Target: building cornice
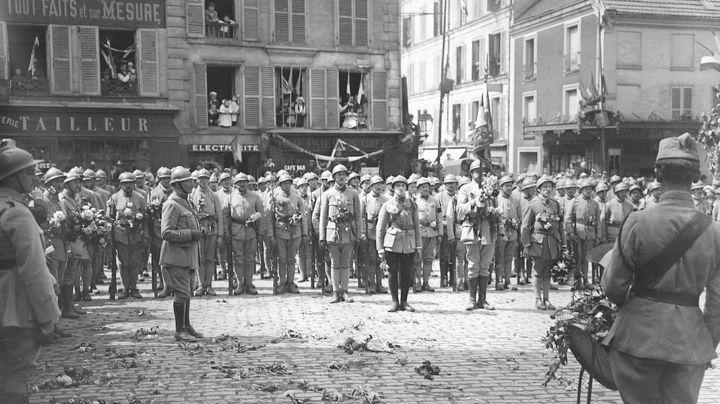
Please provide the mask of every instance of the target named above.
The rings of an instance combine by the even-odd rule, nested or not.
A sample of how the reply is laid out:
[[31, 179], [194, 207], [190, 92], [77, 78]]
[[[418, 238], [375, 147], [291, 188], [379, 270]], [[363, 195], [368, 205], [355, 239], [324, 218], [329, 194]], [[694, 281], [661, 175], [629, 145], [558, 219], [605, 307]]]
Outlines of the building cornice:
[[568, 20], [595, 14], [591, 6], [587, 3], [578, 3], [578, 4], [552, 11], [530, 19], [512, 23], [510, 29], [511, 36], [521, 35], [529, 31], [533, 31], [540, 27], [541, 27]]

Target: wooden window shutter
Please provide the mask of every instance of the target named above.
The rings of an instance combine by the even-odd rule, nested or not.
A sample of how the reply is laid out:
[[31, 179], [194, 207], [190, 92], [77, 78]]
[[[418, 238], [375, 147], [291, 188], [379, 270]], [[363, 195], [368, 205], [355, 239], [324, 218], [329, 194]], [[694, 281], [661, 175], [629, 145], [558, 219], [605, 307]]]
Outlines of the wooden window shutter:
[[138, 29], [136, 42], [138, 46], [136, 54], [140, 57], [137, 62], [138, 69], [138, 83], [139, 95], [144, 96], [160, 96], [159, 86], [159, 66], [158, 43], [158, 34], [157, 30], [151, 29]]
[[243, 0], [243, 40], [258, 40], [259, 36], [259, 0]]
[[205, 63], [195, 63], [194, 68], [195, 103], [195, 126], [198, 128], [204, 128], [208, 127], [208, 112], [209, 106], [208, 102], [207, 79], [207, 68]]
[[499, 43], [500, 49], [500, 70], [499, 68], [500, 73], [506, 73], [506, 54], [507, 50], [505, 48], [505, 43], [507, 39], [507, 35], [505, 32], [501, 32], [499, 36], [500, 44]]
[[61, 25], [49, 25], [47, 31], [48, 57], [49, 75], [52, 93], [57, 94], [72, 94], [71, 55], [71, 49], [70, 30], [69, 26]]
[[314, 128], [326, 128], [326, 84], [326, 70], [316, 68], [314, 69], [310, 69], [310, 125]]
[[293, 43], [304, 43], [305, 41], [306, 30], [305, 27], [305, 0], [292, 0], [292, 19], [291, 23], [292, 33], [292, 37], [291, 39]]
[[486, 73], [487, 63], [487, 57], [486, 42], [484, 37], [479, 40], [480, 51], [479, 52], [479, 76], [481, 80]]
[[244, 111], [243, 115], [246, 128], [259, 128], [261, 123], [260, 106], [260, 66], [245, 66], [244, 69]]
[[202, 3], [188, 3], [186, 6], [186, 15], [187, 33], [188, 37], [205, 37], [205, 11]]
[[262, 127], [276, 127], [275, 116], [275, 71], [274, 67], [268, 66], [263, 66], [260, 71], [261, 75], [261, 80], [262, 102], [261, 108], [262, 116]]
[[99, 36], [98, 26], [78, 26], [78, 32], [79, 56], [79, 74], [80, 90], [81, 94], [92, 95], [100, 95]]
[[9, 74], [8, 73], [8, 45], [7, 30], [5, 22], [0, 22], [0, 80], [4, 80], [8, 78]]
[[338, 13], [339, 17], [338, 28], [338, 43], [342, 46], [353, 46], [353, 0], [338, 0]]
[[355, 46], [367, 47], [369, 43], [369, 32], [368, 9], [368, 0], [355, 0]]
[[338, 94], [339, 82], [338, 84], [339, 76], [338, 69], [330, 68], [326, 70], [326, 90], [325, 94], [326, 110], [326, 128], [339, 128], [339, 106]]
[[290, 19], [289, 0], [274, 0], [274, 38], [275, 42], [288, 42], [290, 39]]
[[372, 117], [371, 117], [374, 129], [386, 129], [388, 124], [387, 119], [387, 72], [371, 72], [372, 97], [371, 101], [372, 107]]

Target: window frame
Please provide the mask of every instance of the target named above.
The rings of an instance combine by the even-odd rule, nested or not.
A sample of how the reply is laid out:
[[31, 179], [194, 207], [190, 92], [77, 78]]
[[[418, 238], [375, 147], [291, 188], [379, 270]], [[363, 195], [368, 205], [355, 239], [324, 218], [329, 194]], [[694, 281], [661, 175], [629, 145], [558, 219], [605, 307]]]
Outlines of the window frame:
[[[523, 125], [532, 125], [536, 123], [538, 114], [537, 111], [538, 104], [537, 99], [537, 90], [522, 92], [522, 119]], [[532, 98], [535, 105], [535, 113], [531, 120], [528, 114], [526, 99]]]
[[[563, 85], [562, 100], [562, 116], [567, 117], [569, 122], [577, 120], [577, 115], [579, 111], [579, 99], [580, 95], [579, 88], [579, 84], [569, 84], [567, 85]], [[570, 115], [568, 108], [568, 99], [567, 94], [571, 91], [575, 91], [575, 96], [578, 101], [578, 105], [575, 106], [576, 110], [576, 114]]]
[[[531, 35], [523, 38], [523, 81], [535, 81], [537, 74], [537, 35]], [[528, 42], [533, 40], [533, 49], [532, 74], [528, 76], [528, 51]]]
[[[564, 72], [567, 74], [575, 73], [581, 70], [582, 39], [581, 24], [579, 20], [573, 20], [575, 21], [567, 22], [564, 26], [563, 48]], [[576, 52], [577, 56], [577, 61], [573, 64], [571, 58], [572, 55], [570, 47], [571, 43], [569, 33], [572, 28], [577, 28], [577, 38], [578, 48]]]
[[[288, 11], [276, 11], [276, 0], [272, 0], [270, 3], [272, 17], [270, 17], [272, 34], [272, 43], [305, 44], [307, 39], [307, 0], [303, 0], [303, 13], [295, 12], [293, 8], [293, 4], [295, 0], [286, 0], [288, 5]], [[288, 41], [279, 41], [277, 38], [277, 23], [276, 19], [278, 13], [286, 14], [288, 17]], [[305, 34], [300, 42], [294, 40], [293, 23], [293, 18], [298, 15], [302, 15], [304, 20], [304, 28], [303, 30]]]
[[[694, 90], [693, 86], [689, 85], [672, 85], [670, 93], [670, 116], [671, 120], [676, 121], [681, 121], [692, 120], [692, 114], [693, 94]], [[680, 104], [679, 108], [674, 108], [673, 103], [673, 92], [676, 90], [680, 90], [680, 96], [679, 98]], [[686, 89], [690, 91], [689, 104], [689, 109], [685, 102], [685, 93]], [[674, 117], [675, 110], [679, 113], [678, 118]], [[688, 119], [683, 118], [687, 112]]]
[[[352, 39], [351, 44], [341, 44], [340, 39], [340, 13], [339, 9], [341, 0], [334, 0], [335, 42], [337, 46], [348, 47], [370, 48], [372, 45], [372, 35], [373, 13], [372, 0], [366, 0], [367, 11], [367, 18], [358, 18], [356, 14], [357, 8], [357, 0], [346, 0], [351, 2], [352, 13], [351, 17], [352, 24], [352, 33], [351, 35]], [[358, 20], [365, 21], [367, 25], [367, 45], [358, 45], [357, 36], [357, 24]]]

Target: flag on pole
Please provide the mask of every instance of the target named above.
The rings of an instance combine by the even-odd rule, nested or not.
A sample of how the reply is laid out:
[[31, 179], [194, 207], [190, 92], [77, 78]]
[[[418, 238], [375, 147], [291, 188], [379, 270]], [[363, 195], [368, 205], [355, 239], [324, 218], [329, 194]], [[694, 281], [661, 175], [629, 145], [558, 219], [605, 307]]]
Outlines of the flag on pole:
[[364, 72], [361, 72], [360, 84], [359, 87], [358, 91], [357, 100], [358, 104], [362, 105], [363, 103], [364, 91], [363, 84], [364, 76]]
[[288, 95], [292, 93], [293, 88], [291, 84], [288, 81], [282, 72], [281, 73], [281, 85], [282, 89], [281, 90], [283, 95]]
[[109, 37], [107, 37], [106, 40], [106, 45], [107, 51], [103, 53], [103, 57], [105, 60], [111, 73], [111, 78], [116, 78], [116, 69], [114, 61], [112, 54], [112, 50], [111, 43]]
[[35, 77], [37, 65], [36, 56], [35, 57], [36, 51], [36, 50], [39, 46], [39, 39], [37, 35], [36, 34], [35, 38], [31, 52], [29, 64], [27, 69], [30, 73], [30, 77]]
[[351, 95], [350, 77], [350, 73], [348, 70], [347, 74], [347, 78], [346, 93], [347, 95]]
[[295, 82], [294, 87], [295, 92], [298, 96], [302, 96], [301, 85], [301, 83], [303, 75], [303, 70], [301, 69], [300, 68], [298, 76], [298, 80]]

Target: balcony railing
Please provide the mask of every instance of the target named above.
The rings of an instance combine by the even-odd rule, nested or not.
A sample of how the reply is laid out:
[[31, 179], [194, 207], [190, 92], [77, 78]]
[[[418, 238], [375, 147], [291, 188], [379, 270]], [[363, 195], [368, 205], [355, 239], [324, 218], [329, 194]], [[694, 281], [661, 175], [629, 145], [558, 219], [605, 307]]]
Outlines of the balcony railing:
[[536, 63], [532, 62], [534, 63], [529, 63], [524, 66], [524, 80], [534, 80], [536, 76]]
[[13, 95], [42, 95], [50, 93], [49, 92], [48, 78], [38, 78], [34, 77], [30, 78], [20, 77], [14, 77], [9, 80], [10, 93]]
[[137, 86], [135, 82], [131, 81], [124, 83], [116, 79], [110, 79], [101, 81], [101, 95], [118, 96], [137, 96]]
[[564, 60], [564, 70], [566, 73], [580, 71], [580, 52], [574, 52], [565, 55]]
[[239, 38], [238, 31], [238, 23], [228, 23], [221, 21], [206, 21], [206, 37], [210, 38], [227, 39], [234, 39]]

